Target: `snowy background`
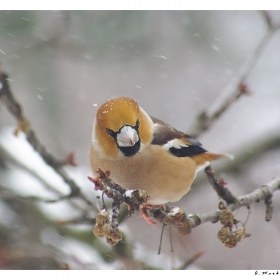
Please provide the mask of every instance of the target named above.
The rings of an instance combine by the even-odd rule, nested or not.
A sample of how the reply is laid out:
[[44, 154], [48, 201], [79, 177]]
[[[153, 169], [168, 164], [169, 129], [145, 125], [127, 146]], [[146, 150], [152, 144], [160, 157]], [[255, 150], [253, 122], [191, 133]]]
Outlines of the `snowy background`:
[[[51, 153], [62, 159], [70, 152], [74, 152], [79, 167], [66, 167], [67, 171], [90, 200], [95, 201], [97, 196], [87, 178], [91, 174], [87, 154], [91, 141], [91, 130], [97, 107], [110, 98], [124, 96], [135, 98], [148, 113], [165, 121], [182, 131], [190, 133], [196, 118], [200, 112], [215, 103], [224, 88], [233, 81], [244, 64], [256, 49], [266, 32], [267, 26], [262, 13], [257, 11], [0, 11], [0, 59], [2, 67], [9, 76], [10, 86], [36, 133]], [[61, 263], [67, 263], [71, 269], [96, 269], [139, 268], [142, 261], [147, 265], [167, 269], [175, 268], [203, 249], [204, 253], [189, 269], [279, 269], [280, 249], [280, 195], [276, 192], [273, 198], [274, 214], [270, 223], [264, 222], [265, 208], [263, 202], [252, 206], [250, 217], [245, 229], [252, 235], [232, 249], [225, 248], [216, 236], [221, 225], [207, 223], [194, 229], [189, 237], [181, 237], [173, 230], [174, 253], [170, 253], [169, 228], [164, 235], [161, 256], [157, 255], [161, 226], [149, 226], [143, 219], [131, 218], [123, 222], [120, 227], [126, 235], [126, 241], [129, 245], [129, 253], [110, 247], [102, 240], [96, 240], [92, 233], [92, 225], [58, 226], [54, 221], [70, 219], [79, 216], [78, 201], [49, 204], [40, 202], [30, 203], [15, 199], [0, 199], [0, 245], [9, 251], [15, 263], [7, 261], [1, 266], [13, 268], [22, 266], [19, 255], [40, 259], [54, 259]], [[213, 165], [225, 179], [234, 195], [245, 195], [280, 174], [280, 141], [269, 148], [269, 143], [280, 137], [280, 30], [275, 32], [246, 81], [251, 92], [234, 103], [212, 127], [198, 139], [209, 151], [231, 153], [238, 159], [242, 154], [245, 159], [234, 169], [218, 163]], [[16, 123], [4, 106], [0, 103], [0, 180], [1, 194], [8, 189], [23, 196], [35, 196], [44, 199], [55, 198], [57, 193], [67, 195], [69, 188], [53, 170], [45, 164], [26, 142], [23, 133], [17, 139], [13, 135]], [[195, 182], [191, 192], [176, 204], [189, 213], [214, 212], [217, 208], [218, 202], [217, 197], [202, 172]], [[247, 209], [240, 209], [236, 217], [243, 222], [247, 216]], [[276, 22], [280, 21], [280, 11], [270, 11], [271, 18]], [[35, 243], [42, 249], [30, 252]]]

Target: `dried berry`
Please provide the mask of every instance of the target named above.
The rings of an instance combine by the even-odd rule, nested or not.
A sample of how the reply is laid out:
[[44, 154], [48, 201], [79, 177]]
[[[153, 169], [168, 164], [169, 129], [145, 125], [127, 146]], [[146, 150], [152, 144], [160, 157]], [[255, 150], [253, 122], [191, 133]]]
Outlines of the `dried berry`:
[[218, 232], [217, 236], [221, 242], [225, 243], [227, 241], [231, 238], [232, 232], [230, 227], [226, 226], [225, 226], [221, 228]]
[[222, 225], [230, 227], [232, 227], [234, 223], [234, 217], [231, 210], [227, 209], [223, 210], [222, 210], [219, 215], [219, 219]]
[[93, 232], [96, 237], [100, 238], [105, 236], [104, 230], [104, 226], [99, 225], [95, 225], [94, 229], [93, 227]]
[[97, 224], [101, 226], [109, 222], [109, 213], [104, 209], [102, 210], [97, 214], [96, 219], [96, 224]]

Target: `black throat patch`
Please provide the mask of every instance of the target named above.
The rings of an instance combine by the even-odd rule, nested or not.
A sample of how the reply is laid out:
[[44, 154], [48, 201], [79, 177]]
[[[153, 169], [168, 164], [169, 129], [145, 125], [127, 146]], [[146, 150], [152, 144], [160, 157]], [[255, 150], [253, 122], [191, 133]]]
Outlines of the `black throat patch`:
[[120, 150], [124, 155], [124, 156], [129, 157], [135, 155], [140, 149], [140, 141], [138, 141], [138, 142], [133, 145], [134, 146], [128, 147], [122, 147], [118, 146], [118, 147]]
[[130, 126], [134, 129], [135, 129], [138, 135], [139, 141], [137, 142], [132, 146], [125, 147], [121, 147], [118, 145], [117, 138], [117, 134], [120, 133], [120, 132], [122, 128], [119, 129], [119, 131], [115, 132], [114, 131], [110, 129], [106, 129], [107, 133], [111, 136], [112, 136], [116, 143], [119, 149], [124, 155], [124, 156], [129, 157], [135, 155], [140, 149], [140, 145], [141, 140], [139, 136], [139, 121], [137, 120], [136, 124], [134, 127]]

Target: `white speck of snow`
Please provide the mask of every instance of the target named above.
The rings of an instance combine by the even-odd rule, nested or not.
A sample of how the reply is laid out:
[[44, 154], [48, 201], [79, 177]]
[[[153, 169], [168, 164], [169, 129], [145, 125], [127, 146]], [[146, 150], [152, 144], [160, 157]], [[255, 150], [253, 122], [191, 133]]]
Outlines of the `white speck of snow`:
[[44, 92], [46, 89], [47, 88], [35, 88], [38, 90]]
[[37, 97], [39, 100], [43, 100], [43, 97], [41, 95], [37, 95]]
[[134, 191], [135, 190], [129, 190], [125, 192], [125, 196], [131, 198], [132, 194]]
[[4, 88], [3, 87], [3, 85], [0, 81], [0, 89]]
[[134, 86], [136, 87], [140, 89], [141, 89], [141, 87], [137, 85]]
[[97, 105], [97, 103], [94, 103], [93, 106], [96, 107]]
[[161, 55], [160, 57], [164, 59], [167, 59], [167, 57]]
[[220, 52], [221, 51], [219, 47], [216, 45], [212, 44], [211, 46], [215, 51]]
[[6, 53], [0, 49], [0, 52], [6, 55]]
[[26, 18], [22, 17], [23, 20], [30, 21], [28, 18]]
[[192, 214], [189, 214], [188, 213], [187, 218], [192, 218], [196, 215]]
[[174, 216], [179, 213], [180, 209], [179, 207], [176, 207], [172, 209], [172, 211], [167, 215], [171, 216]]

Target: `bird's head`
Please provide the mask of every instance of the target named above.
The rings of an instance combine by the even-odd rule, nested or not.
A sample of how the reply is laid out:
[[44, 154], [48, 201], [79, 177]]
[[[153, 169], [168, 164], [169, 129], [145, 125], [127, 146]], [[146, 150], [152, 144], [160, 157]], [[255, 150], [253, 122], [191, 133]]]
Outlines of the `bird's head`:
[[152, 138], [152, 132], [151, 128], [152, 124], [151, 120], [134, 99], [122, 97], [120, 98], [112, 99], [101, 105], [97, 112], [94, 130], [94, 137], [98, 144], [102, 149], [104, 153], [108, 156], [114, 157], [120, 154], [127, 157], [135, 155], [141, 149], [141, 145], [150, 143]]

